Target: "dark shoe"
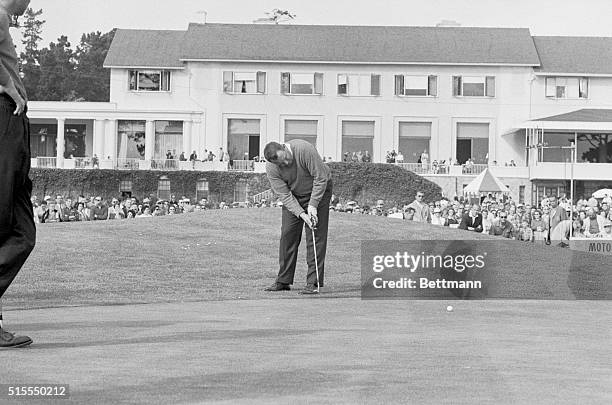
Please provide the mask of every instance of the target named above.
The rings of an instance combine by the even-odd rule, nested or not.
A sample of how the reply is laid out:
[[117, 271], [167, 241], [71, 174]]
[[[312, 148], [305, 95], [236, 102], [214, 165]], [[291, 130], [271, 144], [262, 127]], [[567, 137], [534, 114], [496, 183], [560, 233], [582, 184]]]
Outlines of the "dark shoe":
[[17, 336], [5, 330], [0, 329], [0, 348], [17, 348], [27, 346], [32, 343], [32, 339], [27, 336]]
[[287, 284], [275, 282], [270, 286], [266, 288], [265, 287], [265, 291], [286, 291], [290, 290], [290, 286]]
[[318, 288], [314, 285], [308, 284], [303, 290], [299, 292], [299, 294], [304, 295], [311, 295], [318, 294], [319, 292]]

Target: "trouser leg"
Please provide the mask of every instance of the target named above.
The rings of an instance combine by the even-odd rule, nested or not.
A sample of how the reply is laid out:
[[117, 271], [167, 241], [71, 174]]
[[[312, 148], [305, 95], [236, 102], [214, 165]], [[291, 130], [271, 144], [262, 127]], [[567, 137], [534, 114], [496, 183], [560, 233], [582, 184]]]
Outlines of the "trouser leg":
[[14, 279], [34, 247], [36, 233], [31, 202], [32, 184], [28, 176], [30, 167], [29, 132], [29, 124], [25, 114], [14, 116], [9, 109], [0, 107], [0, 127], [3, 131], [0, 135], [0, 296], [1, 298]]
[[[315, 232], [316, 257], [318, 266], [319, 287], [324, 287], [324, 279], [325, 261], [327, 241], [329, 216], [329, 207], [332, 191], [331, 185], [329, 185], [323, 197], [319, 203], [317, 210], [318, 214], [318, 222]], [[313, 241], [312, 234], [312, 230], [306, 227], [307, 255], [308, 272], [307, 277], [307, 284], [316, 285], [317, 279]]]
[[283, 207], [282, 214], [281, 237], [279, 247], [279, 271], [277, 279], [277, 283], [289, 284], [293, 284], [298, 253], [298, 249], [301, 239], [302, 230], [304, 223], [301, 219], [297, 217], [287, 209]]

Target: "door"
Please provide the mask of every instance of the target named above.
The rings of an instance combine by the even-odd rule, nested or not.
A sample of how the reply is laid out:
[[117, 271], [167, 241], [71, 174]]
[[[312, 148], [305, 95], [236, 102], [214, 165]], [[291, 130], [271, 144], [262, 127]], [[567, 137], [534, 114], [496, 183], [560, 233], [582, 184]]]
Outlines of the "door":
[[259, 156], [260, 144], [260, 136], [258, 135], [250, 135], [249, 138], [249, 150], [248, 154], [249, 156], [249, 160], [252, 160], [255, 156]]
[[472, 141], [471, 139], [457, 139], [457, 146], [456, 159], [459, 164], [463, 164], [471, 157]]

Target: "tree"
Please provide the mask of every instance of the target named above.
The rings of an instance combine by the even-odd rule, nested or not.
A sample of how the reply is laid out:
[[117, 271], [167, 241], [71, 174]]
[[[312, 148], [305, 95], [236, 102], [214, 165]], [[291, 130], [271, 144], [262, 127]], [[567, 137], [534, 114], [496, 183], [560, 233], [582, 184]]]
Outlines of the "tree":
[[295, 19], [298, 16], [286, 10], [283, 10], [275, 8], [270, 12], [264, 12], [268, 17], [259, 18], [253, 22], [260, 23], [270, 23], [279, 24], [279, 23]]
[[40, 51], [39, 59], [40, 69], [40, 78], [36, 91], [37, 91], [38, 100], [69, 101], [73, 101], [78, 98], [75, 93], [74, 78], [75, 67], [74, 52], [70, 47], [71, 45], [66, 36], [61, 36], [56, 43], [50, 43], [49, 48], [45, 48]]
[[76, 67], [75, 72], [75, 92], [78, 97], [88, 101], [109, 101], [110, 95], [110, 71], [102, 66], [116, 30], [104, 34], [98, 31], [82, 35], [80, 44], [77, 47], [75, 54]]
[[582, 159], [585, 159], [590, 162], [607, 163], [612, 162], [612, 135], [608, 134], [579, 134], [577, 137], [579, 141], [586, 141], [593, 147], [582, 154]]
[[41, 36], [43, 24], [47, 21], [39, 19], [42, 14], [42, 9], [35, 11], [29, 7], [24, 14], [25, 20], [22, 25], [23, 29], [23, 38], [21, 42], [24, 46], [24, 50], [20, 55], [20, 69], [23, 75], [23, 81], [29, 99], [35, 100], [39, 99], [37, 93], [37, 89], [40, 78], [40, 65], [38, 64], [40, 52], [38, 45], [42, 38]]

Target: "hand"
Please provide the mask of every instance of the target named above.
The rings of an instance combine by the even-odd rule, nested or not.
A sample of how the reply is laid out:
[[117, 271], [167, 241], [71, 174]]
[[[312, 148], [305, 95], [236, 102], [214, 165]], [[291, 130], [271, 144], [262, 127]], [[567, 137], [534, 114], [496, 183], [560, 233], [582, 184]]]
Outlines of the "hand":
[[5, 87], [0, 85], [0, 92], [5, 93], [11, 97], [16, 104], [16, 108], [13, 114], [18, 115], [24, 111], [26, 102], [17, 91], [14, 85], [11, 80], [10, 85]]
[[309, 205], [308, 206], [307, 210], [309, 218], [312, 218], [313, 225], [316, 226], [318, 222], [318, 215], [317, 208], [313, 206]]
[[308, 225], [308, 227], [312, 229], [313, 228], [313, 224], [311, 220], [311, 217], [305, 212], [304, 212], [300, 214], [300, 218]]

